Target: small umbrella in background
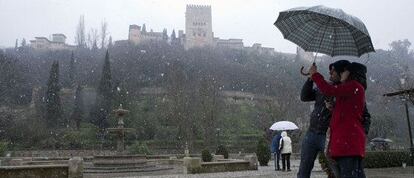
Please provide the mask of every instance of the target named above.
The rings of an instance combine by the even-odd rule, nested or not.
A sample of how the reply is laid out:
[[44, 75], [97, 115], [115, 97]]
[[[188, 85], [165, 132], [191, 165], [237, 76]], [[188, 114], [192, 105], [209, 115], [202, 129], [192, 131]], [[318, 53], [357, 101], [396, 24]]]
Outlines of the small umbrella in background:
[[270, 130], [294, 130], [298, 129], [298, 127], [295, 123], [288, 121], [281, 121], [274, 123], [270, 128]]
[[[278, 18], [274, 24], [281, 32], [284, 38], [289, 40], [296, 44], [307, 52], [313, 52], [326, 54], [332, 57], [342, 55], [355, 56], [359, 57], [364, 54], [375, 51], [369, 34], [367, 29], [362, 21], [356, 17], [348, 14], [340, 9], [330, 8], [323, 6], [314, 6], [312, 7], [303, 7], [295, 8], [280, 12]], [[314, 62], [315, 60], [317, 55], [315, 55]]]
[[375, 137], [377, 138], [374, 138], [370, 141], [373, 142], [387, 142], [389, 143], [394, 142], [390, 139], [387, 139], [379, 137]]

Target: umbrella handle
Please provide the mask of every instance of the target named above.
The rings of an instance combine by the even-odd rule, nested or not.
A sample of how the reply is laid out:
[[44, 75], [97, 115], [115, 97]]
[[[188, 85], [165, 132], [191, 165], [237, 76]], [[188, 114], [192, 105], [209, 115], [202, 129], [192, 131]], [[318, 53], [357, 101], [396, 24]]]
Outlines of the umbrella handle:
[[304, 67], [303, 65], [300, 70], [300, 73], [305, 76], [309, 76], [310, 74], [311, 73], [306, 73], [303, 71]]

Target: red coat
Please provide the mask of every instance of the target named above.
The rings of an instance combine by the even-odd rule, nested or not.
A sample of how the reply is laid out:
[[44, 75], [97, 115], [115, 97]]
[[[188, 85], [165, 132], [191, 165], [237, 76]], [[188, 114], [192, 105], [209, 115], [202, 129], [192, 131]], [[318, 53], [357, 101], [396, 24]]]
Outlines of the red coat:
[[327, 83], [321, 74], [315, 73], [312, 77], [312, 79], [323, 94], [329, 96], [335, 96], [336, 100], [335, 105], [330, 123], [330, 140], [328, 148], [328, 152], [331, 157], [354, 156], [358, 156], [365, 157], [365, 141], [366, 137], [362, 123], [362, 116], [365, 104], [365, 91], [363, 86], [355, 80], [351, 80], [335, 86]]

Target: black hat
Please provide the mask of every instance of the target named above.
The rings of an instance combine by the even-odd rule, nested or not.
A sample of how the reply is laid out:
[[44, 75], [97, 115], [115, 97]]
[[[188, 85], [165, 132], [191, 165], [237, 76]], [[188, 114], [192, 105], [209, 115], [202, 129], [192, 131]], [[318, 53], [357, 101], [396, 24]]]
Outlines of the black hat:
[[367, 67], [364, 65], [356, 62], [352, 62], [351, 64], [346, 67], [346, 71], [347, 69], [350, 73], [350, 78], [355, 80], [357, 81], [364, 86], [365, 90], [367, 88], [366, 75], [367, 71]]
[[357, 75], [362, 76], [366, 76], [367, 71], [367, 67], [364, 65], [360, 63], [354, 62], [352, 62], [352, 63], [347, 66], [346, 65], [346, 70], [347, 70], [351, 73], [355, 73]]
[[329, 70], [333, 69], [331, 68], [334, 67], [334, 70], [339, 74], [343, 72], [344, 72], [346, 67], [351, 64], [348, 60], [339, 60], [329, 65]]

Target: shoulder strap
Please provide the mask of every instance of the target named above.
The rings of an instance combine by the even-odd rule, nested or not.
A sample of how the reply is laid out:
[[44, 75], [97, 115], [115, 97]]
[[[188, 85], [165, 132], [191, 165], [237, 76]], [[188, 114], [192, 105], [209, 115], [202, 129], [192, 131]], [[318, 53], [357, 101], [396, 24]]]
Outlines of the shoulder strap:
[[281, 139], [281, 144], [280, 149], [283, 149], [284, 144], [283, 137]]

